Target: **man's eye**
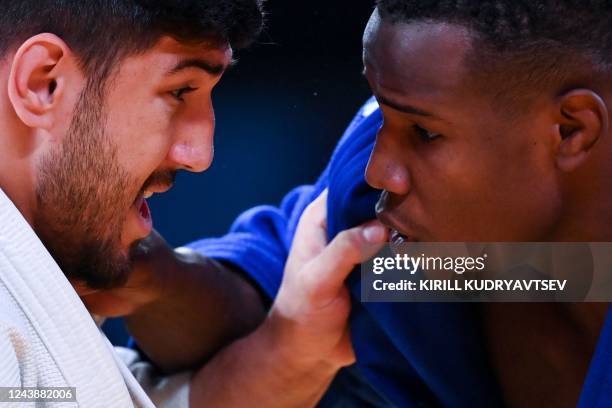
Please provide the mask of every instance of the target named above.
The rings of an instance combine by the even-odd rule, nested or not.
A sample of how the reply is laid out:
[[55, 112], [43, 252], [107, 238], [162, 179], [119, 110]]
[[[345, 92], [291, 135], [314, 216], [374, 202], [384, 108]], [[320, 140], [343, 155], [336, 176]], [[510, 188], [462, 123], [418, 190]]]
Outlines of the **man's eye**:
[[184, 101], [183, 96], [196, 90], [198, 89], [188, 86], [186, 87], [179, 88], [170, 92], [171, 95], [176, 99], [180, 101]]
[[441, 136], [441, 134], [428, 131], [428, 130], [421, 127], [417, 125], [414, 125], [414, 129], [419, 137], [420, 138], [424, 141], [427, 142], [431, 142]]

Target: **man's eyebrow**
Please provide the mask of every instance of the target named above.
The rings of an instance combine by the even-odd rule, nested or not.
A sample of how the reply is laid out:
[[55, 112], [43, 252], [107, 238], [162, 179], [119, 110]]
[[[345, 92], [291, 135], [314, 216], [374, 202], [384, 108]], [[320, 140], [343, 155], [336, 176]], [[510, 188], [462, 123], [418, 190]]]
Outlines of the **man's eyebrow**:
[[[429, 117], [436, 117], [431, 113], [427, 112], [409, 105], [404, 105], [393, 101], [383, 96], [378, 95], [376, 98], [379, 104], [382, 104], [391, 107], [391, 108], [404, 113], [422, 116]], [[368, 68], [364, 67], [361, 73], [363, 77], [367, 78], [367, 69]]]
[[183, 70], [190, 68], [195, 68], [200, 69], [204, 71], [213, 76], [217, 76], [221, 75], [224, 71], [235, 64], [237, 62], [233, 59], [228, 65], [222, 64], [215, 64], [205, 60], [196, 58], [194, 59], [189, 59], [183, 60], [176, 64], [173, 68], [168, 71], [166, 75], [173, 75]]
[[395, 102], [384, 97], [380, 95], [376, 97], [379, 103], [390, 107], [393, 109], [404, 113], [428, 117], [435, 117], [432, 113], [427, 112], [409, 105], [406, 105]]

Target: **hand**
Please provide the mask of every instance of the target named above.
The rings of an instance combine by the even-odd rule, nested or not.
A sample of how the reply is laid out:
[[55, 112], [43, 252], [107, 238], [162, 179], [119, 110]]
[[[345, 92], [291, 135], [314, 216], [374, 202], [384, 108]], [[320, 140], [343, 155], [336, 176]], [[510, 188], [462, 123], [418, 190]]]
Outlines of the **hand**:
[[190, 400], [192, 406], [265, 406], [271, 408], [315, 406], [341, 367], [354, 362], [347, 321], [351, 303], [344, 281], [354, 267], [374, 255], [387, 239], [387, 230], [377, 221], [340, 233], [328, 246], [326, 238], [326, 192], [307, 208], [300, 221], [285, 269], [281, 286], [267, 318], [253, 333], [231, 344], [221, 351], [191, 379]]
[[167, 272], [171, 270], [171, 263], [175, 261], [176, 254], [161, 236], [154, 230], [150, 236], [141, 242], [132, 254], [133, 268], [126, 284], [122, 287], [113, 290], [95, 291], [90, 291], [75, 284], [78, 293], [90, 312], [105, 317], [116, 317], [130, 315], [140, 308], [153, 302], [163, 296], [164, 289], [168, 280], [166, 276]]
[[350, 312], [350, 295], [344, 284], [345, 279], [356, 266], [373, 256], [387, 240], [387, 230], [383, 225], [376, 221], [342, 232], [327, 246], [326, 229], [326, 209], [327, 191], [326, 191], [306, 209], [300, 221], [286, 266], [281, 287], [269, 315], [269, 320], [279, 338], [278, 347], [285, 350], [292, 360], [301, 367], [324, 364], [335, 370], [354, 362], [354, 356], [351, 344], [347, 320]]

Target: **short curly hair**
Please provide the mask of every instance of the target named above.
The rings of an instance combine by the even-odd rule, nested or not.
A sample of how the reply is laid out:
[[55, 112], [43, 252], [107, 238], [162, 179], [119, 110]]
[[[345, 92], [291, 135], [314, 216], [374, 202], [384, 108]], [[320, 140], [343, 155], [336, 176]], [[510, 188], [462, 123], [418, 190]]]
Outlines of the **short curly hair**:
[[377, 0], [377, 7], [382, 19], [393, 23], [430, 22], [440, 22], [460, 25], [468, 29], [474, 38], [473, 67], [489, 80], [495, 75], [504, 80], [496, 90], [498, 97], [518, 100], [526, 107], [525, 98], [540, 92], [547, 86], [572, 81], [577, 85], [597, 78], [609, 83], [609, 75], [612, 68], [612, 1], [608, 0]]
[[79, 59], [86, 74], [103, 76], [119, 58], [148, 49], [162, 36], [167, 35], [184, 42], [215, 41], [221, 43], [228, 43], [235, 48], [241, 48], [251, 43], [259, 33], [263, 24], [262, 0], [18, 0], [0, 0], [0, 56], [30, 37], [39, 33], [48, 32], [58, 35], [71, 47]]

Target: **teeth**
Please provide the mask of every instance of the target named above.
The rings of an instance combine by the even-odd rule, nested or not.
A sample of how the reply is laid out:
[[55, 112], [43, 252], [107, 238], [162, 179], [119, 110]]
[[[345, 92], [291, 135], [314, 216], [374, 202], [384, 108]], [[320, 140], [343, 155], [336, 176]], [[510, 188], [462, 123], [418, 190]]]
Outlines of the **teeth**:
[[146, 199], [150, 198], [153, 194], [153, 193], [148, 191], [144, 191], [143, 196]]
[[400, 233], [397, 231], [393, 231], [391, 234], [391, 242], [395, 243], [396, 244], [401, 244], [405, 242], [406, 241], [405, 236], [404, 236]]
[[416, 242], [416, 240], [401, 233], [396, 230], [392, 230], [390, 236], [390, 242], [391, 242], [395, 244], [401, 244], [405, 243]]

